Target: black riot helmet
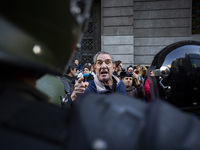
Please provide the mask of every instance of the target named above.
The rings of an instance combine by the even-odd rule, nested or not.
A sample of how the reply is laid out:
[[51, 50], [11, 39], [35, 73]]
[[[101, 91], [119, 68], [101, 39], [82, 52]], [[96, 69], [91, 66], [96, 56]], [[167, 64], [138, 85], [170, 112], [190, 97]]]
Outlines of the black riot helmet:
[[160, 98], [165, 100], [170, 103], [180, 108], [185, 110], [189, 110], [200, 109], [200, 42], [194, 41], [183, 41], [175, 43], [168, 46], [163, 49], [155, 56], [153, 61], [148, 71], [148, 75], [150, 84], [152, 99], [156, 99]]
[[76, 48], [78, 43], [80, 40], [81, 34], [86, 23], [86, 20], [89, 16], [89, 12], [92, 0], [60, 0], [62, 1], [52, 0], [7, 0], [2, 2], [0, 6], [0, 67], [9, 67], [10, 69], [19, 68], [28, 71], [33, 72], [37, 72], [41, 74], [47, 73], [60, 75], [62, 73], [66, 64], [69, 60], [71, 56]]

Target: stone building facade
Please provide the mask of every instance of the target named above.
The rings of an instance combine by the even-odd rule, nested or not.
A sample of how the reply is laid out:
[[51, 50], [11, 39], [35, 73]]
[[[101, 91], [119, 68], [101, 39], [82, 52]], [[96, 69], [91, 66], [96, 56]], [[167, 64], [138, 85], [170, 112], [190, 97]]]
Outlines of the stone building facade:
[[200, 40], [200, 34], [192, 34], [192, 0], [108, 0], [101, 0], [101, 10], [102, 14], [101, 25], [102, 25], [101, 44], [102, 49], [109, 52], [114, 55], [115, 59], [123, 60], [122, 61], [125, 66], [130, 64], [137, 65], [144, 65], [149, 66], [153, 59], [154, 55], [164, 47], [174, 42], [184, 40]]
[[200, 9], [198, 0], [96, 0], [100, 6], [100, 20], [101, 24], [100, 35], [100, 49], [106, 51], [110, 53], [114, 56], [115, 60], [122, 60], [124, 67], [126, 67], [131, 64], [132, 65], [142, 65], [149, 66], [151, 63], [156, 53], [158, 52], [167, 45], [171, 44], [171, 43], [183, 40], [196, 40], [200, 41], [200, 32], [192, 32], [193, 23], [195, 20], [193, 17], [196, 17], [196, 28], [198, 29], [198, 23], [200, 26], [200, 15], [192, 15], [194, 11], [199, 12], [196, 10]]

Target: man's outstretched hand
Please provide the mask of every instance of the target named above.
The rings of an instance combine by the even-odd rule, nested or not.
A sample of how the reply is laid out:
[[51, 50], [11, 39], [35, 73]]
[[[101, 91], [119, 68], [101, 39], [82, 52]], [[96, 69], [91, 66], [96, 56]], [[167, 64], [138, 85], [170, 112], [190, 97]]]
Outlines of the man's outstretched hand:
[[89, 84], [88, 82], [83, 82], [84, 77], [80, 77], [82, 78], [79, 78], [74, 87], [74, 90], [71, 95], [71, 100], [74, 101], [75, 101], [78, 95], [84, 93]]

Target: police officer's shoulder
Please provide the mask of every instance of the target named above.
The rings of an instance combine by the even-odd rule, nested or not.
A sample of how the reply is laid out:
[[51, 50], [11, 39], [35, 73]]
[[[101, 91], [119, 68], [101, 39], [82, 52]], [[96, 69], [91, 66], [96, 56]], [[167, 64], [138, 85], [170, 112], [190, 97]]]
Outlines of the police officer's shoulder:
[[145, 127], [145, 123], [146, 113], [148, 105], [135, 98], [131, 98], [124, 95], [116, 94], [112, 95], [90, 94], [84, 94], [77, 99], [74, 104], [74, 108], [76, 113], [80, 116], [81, 123], [84, 128], [84, 130], [87, 134], [86, 135], [87, 140], [93, 145], [98, 142], [103, 143], [104, 146], [109, 149], [121, 149], [119, 148], [128, 149], [133, 148], [138, 146], [137, 138], [141, 135], [142, 131]]

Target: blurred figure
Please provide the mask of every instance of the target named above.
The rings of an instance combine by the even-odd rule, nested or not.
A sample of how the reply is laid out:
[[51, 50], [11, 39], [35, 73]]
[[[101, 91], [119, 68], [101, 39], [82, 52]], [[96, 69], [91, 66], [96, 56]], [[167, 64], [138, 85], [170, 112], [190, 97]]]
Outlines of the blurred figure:
[[73, 64], [68, 65], [67, 68], [66, 73], [60, 77], [60, 79], [63, 83], [65, 88], [66, 93], [68, 93], [68, 94], [73, 92], [74, 88], [75, 80], [76, 80], [75, 75], [77, 70], [76, 69], [76, 65], [72, 63]]
[[77, 68], [76, 68], [78, 72], [82, 71], [82, 66], [79, 62], [79, 60], [75, 60], [74, 63], [76, 64]]
[[134, 71], [134, 67], [131, 65], [130, 64], [127, 68], [127, 71], [133, 73]]
[[144, 86], [144, 81], [147, 77], [147, 68], [145, 66], [141, 66], [141, 68], [138, 74], [138, 78], [141, 84], [142, 83]]
[[138, 75], [142, 67], [140, 66], [142, 65], [140, 65], [136, 66], [136, 68], [134, 70], [134, 72]]
[[145, 83], [144, 84], [144, 89], [145, 97], [145, 101], [148, 103], [150, 103], [151, 99], [151, 94], [150, 90], [149, 79], [147, 78]]
[[83, 68], [83, 78], [84, 76], [83, 82], [88, 82], [94, 79], [94, 76], [91, 74], [90, 67], [89, 65], [84, 65]]
[[[1, 82], [0, 103], [0, 150], [42, 150], [49, 149], [53, 150], [64, 149], [79, 149], [87, 144], [83, 137], [79, 136], [75, 136], [77, 131], [82, 135], [82, 130], [78, 127], [74, 130], [75, 126], [71, 127], [70, 110], [51, 103], [52, 89], [55, 94], [59, 94], [60, 88], [65, 89], [60, 86], [56, 86], [53, 82], [62, 83], [55, 75], [62, 75], [64, 69], [66, 64], [75, 50], [85, 24], [86, 19], [88, 15], [92, 1], [85, 1], [81, 0], [77, 1], [41, 1], [37, 0], [21, 1], [8, 0], [1, 3], [0, 8], [0, 59], [1, 73], [0, 78]], [[41, 83], [49, 89], [43, 93], [35, 87]], [[43, 78], [45, 74], [52, 74], [54, 78], [49, 77], [47, 80]], [[37, 81], [39, 78], [44, 80]], [[79, 141], [78, 144], [73, 141]], [[53, 99], [54, 102], [58, 99]], [[50, 96], [49, 98], [46, 94]]]
[[113, 74], [114, 75], [118, 77], [120, 76], [120, 73], [123, 67], [122, 65], [122, 61], [120, 60], [116, 61], [115, 62], [115, 68]]
[[50, 99], [49, 102], [57, 105], [60, 106], [64, 103], [62, 102], [66, 103], [65, 101], [67, 97], [64, 84], [63, 83], [57, 76], [53, 75], [52, 75], [47, 74], [39, 78], [36, 82], [36, 88], [40, 90], [42, 92], [49, 96]]
[[155, 56], [150, 68], [149, 69], [149, 81], [151, 89], [151, 98], [155, 99], [160, 98], [186, 111], [197, 112], [200, 110], [200, 99], [199, 101], [200, 93], [200, 50], [199, 52], [200, 46], [200, 42], [192, 41], [182, 41], [180, 42], [174, 43], [166, 47], [162, 50]]
[[96, 75], [94, 67], [94, 66], [93, 62], [90, 67], [91, 74], [95, 77]]

